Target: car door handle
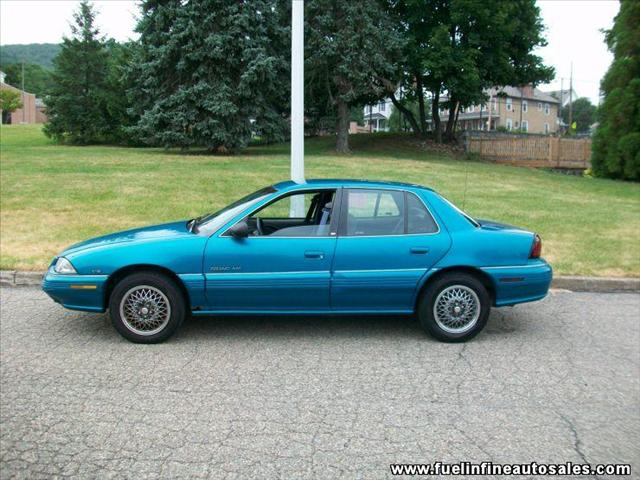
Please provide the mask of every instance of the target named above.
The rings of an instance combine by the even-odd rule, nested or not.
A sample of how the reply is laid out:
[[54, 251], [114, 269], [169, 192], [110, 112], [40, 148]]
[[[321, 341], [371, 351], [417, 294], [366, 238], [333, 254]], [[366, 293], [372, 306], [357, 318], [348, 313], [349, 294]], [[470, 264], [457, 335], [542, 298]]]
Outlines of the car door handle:
[[316, 259], [323, 259], [325, 254], [321, 251], [305, 251], [305, 258]]
[[410, 250], [411, 254], [428, 254], [429, 250], [427, 247], [412, 247]]

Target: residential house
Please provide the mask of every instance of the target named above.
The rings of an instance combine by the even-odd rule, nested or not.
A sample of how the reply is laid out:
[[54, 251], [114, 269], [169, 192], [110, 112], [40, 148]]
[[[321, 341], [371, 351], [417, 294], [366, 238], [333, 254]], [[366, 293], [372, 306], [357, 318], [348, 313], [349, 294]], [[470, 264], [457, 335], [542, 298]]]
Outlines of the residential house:
[[[531, 86], [517, 87], [507, 86], [505, 87], [495, 87], [484, 91], [489, 100], [485, 104], [468, 106], [458, 112], [458, 130], [490, 130], [505, 129], [509, 131], [516, 130], [529, 133], [546, 134], [551, 134], [558, 131], [558, 123], [559, 101], [551, 95]], [[447, 122], [450, 112], [448, 108], [441, 108], [440, 115], [443, 123]], [[446, 102], [447, 98], [443, 97], [442, 101]]]
[[6, 74], [0, 71], [0, 89], [5, 89], [14, 91], [20, 93], [23, 106], [12, 113], [0, 111], [3, 124], [23, 124], [46, 123], [46, 118], [44, 104], [41, 99], [36, 99], [35, 94], [29, 93], [5, 83]]
[[389, 119], [393, 109], [393, 105], [391, 99], [384, 99], [373, 105], [368, 105], [364, 107], [364, 121], [365, 129], [370, 132], [389, 131]]
[[547, 92], [552, 96], [561, 102], [561, 108], [567, 108], [570, 102], [575, 102], [579, 98], [574, 89], [565, 89], [563, 90], [559, 90]]

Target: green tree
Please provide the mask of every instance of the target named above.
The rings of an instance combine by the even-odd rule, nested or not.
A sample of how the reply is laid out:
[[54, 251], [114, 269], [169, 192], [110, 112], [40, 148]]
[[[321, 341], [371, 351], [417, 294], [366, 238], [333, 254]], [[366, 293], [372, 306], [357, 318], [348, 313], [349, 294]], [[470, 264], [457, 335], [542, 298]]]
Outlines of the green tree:
[[640, 13], [640, 2], [633, 0], [622, 0], [619, 12], [615, 19], [612, 29], [606, 32], [606, 41], [615, 58], [601, 83], [601, 90], [604, 95], [604, 101], [598, 109], [598, 127], [594, 136], [592, 156], [592, 167], [595, 175], [606, 177], [640, 181]]
[[[385, 95], [385, 88], [380, 78], [392, 77], [397, 66], [395, 60], [400, 48], [400, 40], [382, 6], [378, 0], [353, 0], [347, 1], [325, 0], [309, 0], [305, 5], [305, 81], [308, 95], [317, 109], [331, 112], [335, 118], [336, 150], [343, 153], [349, 152], [348, 132], [351, 107], [377, 101]], [[325, 104], [317, 107], [318, 102]]]
[[[390, 131], [395, 132], [407, 132], [411, 130], [411, 126], [407, 122], [405, 115], [394, 105], [388, 122], [389, 124]], [[402, 104], [404, 108], [408, 110], [416, 119], [419, 114], [419, 109], [418, 102], [414, 99], [410, 100], [404, 99], [399, 99], [398, 102]], [[429, 114], [427, 111], [427, 117]], [[428, 105], [426, 105], [427, 109]]]
[[[575, 122], [577, 126], [576, 131], [580, 133], [588, 132], [590, 127], [596, 120], [596, 115], [597, 107], [593, 105], [589, 99], [585, 97], [582, 97], [575, 100], [572, 105], [572, 122]], [[568, 125], [569, 123], [569, 109], [568, 106], [563, 109], [562, 116], [563, 122]]]
[[71, 26], [72, 38], [64, 38], [61, 51], [55, 59], [54, 84], [50, 94], [46, 99], [48, 122], [43, 129], [46, 135], [59, 141], [77, 144], [85, 144], [108, 141], [112, 138], [112, 127], [107, 114], [105, 102], [106, 85], [108, 69], [108, 52], [105, 41], [94, 24], [96, 14], [91, 4], [84, 0], [73, 16], [74, 22]]
[[[405, 46], [399, 84], [388, 82], [389, 92], [396, 108], [403, 113], [417, 135], [427, 135], [428, 110], [424, 99], [429, 95], [435, 141], [441, 141], [443, 136], [439, 107], [447, 107], [452, 110], [485, 101], [483, 89], [496, 85], [519, 85], [550, 80], [553, 76], [553, 69], [543, 65], [540, 57], [532, 53], [534, 49], [545, 44], [539, 10], [534, 0], [498, 0], [491, 2], [479, 2], [475, 0], [388, 0], [388, 10], [405, 42]], [[418, 105], [417, 115], [403, 106], [395, 96], [398, 86], [402, 86], [408, 100], [415, 100]], [[450, 137], [455, 129], [455, 116], [450, 116], [445, 133]], [[441, 106], [441, 99], [446, 95], [447, 101]]]
[[[24, 90], [34, 94], [39, 97], [43, 97], [51, 91], [53, 84], [53, 80], [51, 71], [39, 65], [30, 63], [25, 63], [24, 68]], [[2, 67], [6, 75], [6, 83], [18, 88], [22, 88], [22, 63], [12, 63]]]
[[131, 103], [127, 91], [135, 85], [136, 79], [129, 75], [132, 58], [137, 47], [137, 42], [118, 43], [112, 39], [106, 42], [108, 53], [107, 72], [105, 80], [105, 87], [103, 93], [103, 100], [105, 120], [110, 126], [110, 136], [109, 141], [121, 144], [131, 144], [135, 143], [129, 132], [129, 128], [135, 124], [138, 118], [130, 107]]
[[20, 108], [22, 108], [22, 104], [21, 95], [18, 91], [12, 90], [8, 88], [4, 88], [0, 90], [0, 110], [4, 113], [11, 113]]
[[287, 14], [287, 2], [262, 0], [231, 2], [224, 0], [192, 0], [186, 3], [180, 0], [144, 0], [142, 4], [142, 14], [136, 30], [140, 33], [140, 46], [134, 53], [130, 75], [137, 80], [130, 92], [134, 112], [140, 116], [140, 121], [129, 130], [144, 143], [183, 148], [204, 147], [212, 151], [235, 151], [247, 145], [253, 133], [269, 140], [284, 140], [287, 130], [288, 96], [289, 70], [289, 18]]

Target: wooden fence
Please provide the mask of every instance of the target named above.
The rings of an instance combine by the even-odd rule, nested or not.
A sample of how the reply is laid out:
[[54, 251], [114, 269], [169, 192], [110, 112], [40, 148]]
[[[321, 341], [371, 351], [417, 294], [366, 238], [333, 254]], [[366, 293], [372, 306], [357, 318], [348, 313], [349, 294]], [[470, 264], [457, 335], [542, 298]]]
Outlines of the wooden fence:
[[591, 138], [570, 138], [541, 135], [514, 134], [486, 132], [471, 132], [464, 136], [465, 150], [500, 163], [523, 166], [570, 169], [585, 169], [590, 168], [591, 145]]

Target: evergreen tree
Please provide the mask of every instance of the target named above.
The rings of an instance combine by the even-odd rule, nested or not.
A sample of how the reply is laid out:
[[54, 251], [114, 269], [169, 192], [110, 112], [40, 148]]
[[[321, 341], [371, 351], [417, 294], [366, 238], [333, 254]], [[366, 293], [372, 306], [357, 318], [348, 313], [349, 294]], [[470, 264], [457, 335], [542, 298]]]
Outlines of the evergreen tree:
[[46, 135], [60, 141], [78, 144], [84, 144], [107, 141], [112, 133], [105, 109], [105, 98], [108, 58], [108, 52], [103, 39], [94, 24], [96, 15], [93, 6], [85, 0], [80, 4], [78, 11], [73, 15], [74, 22], [71, 26], [72, 38], [64, 38], [61, 51], [54, 61], [55, 70], [53, 74], [54, 84], [49, 95], [46, 99], [48, 122], [43, 129]]
[[253, 133], [267, 140], [284, 140], [287, 126], [288, 92], [289, 19], [285, 1], [256, 0], [231, 2], [224, 0], [192, 0], [186, 4], [180, 0], [143, 0], [142, 16], [136, 30], [140, 33], [140, 46], [134, 53], [130, 75], [137, 80], [131, 91], [132, 113], [140, 115], [140, 121], [129, 130], [143, 142], [168, 147], [205, 147], [210, 150], [234, 151], [247, 145]]
[[606, 43], [614, 55], [614, 59], [601, 84], [601, 89], [604, 94], [604, 101], [598, 109], [598, 127], [594, 137], [592, 157], [592, 167], [595, 174], [599, 176], [640, 181], [640, 3], [636, 0], [622, 0], [619, 12], [615, 19], [613, 28], [606, 33]]
[[351, 107], [372, 102], [385, 95], [385, 88], [381, 79], [393, 76], [396, 65], [394, 61], [400, 49], [400, 41], [379, 0], [308, 0], [305, 4], [305, 80], [308, 97], [312, 102], [308, 106], [334, 116], [337, 137], [336, 150], [343, 153], [349, 151], [348, 134]]

